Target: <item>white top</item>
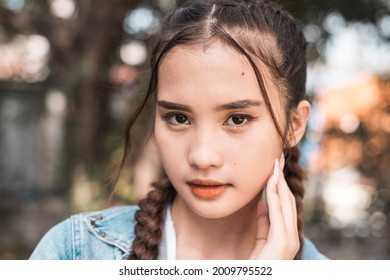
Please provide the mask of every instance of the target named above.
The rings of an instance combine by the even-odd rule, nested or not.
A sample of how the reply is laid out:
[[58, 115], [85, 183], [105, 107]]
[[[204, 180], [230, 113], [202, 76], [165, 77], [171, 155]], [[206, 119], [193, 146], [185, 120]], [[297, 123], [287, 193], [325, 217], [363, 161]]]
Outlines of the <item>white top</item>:
[[166, 213], [164, 221], [163, 232], [162, 240], [160, 244], [159, 250], [159, 254], [157, 258], [157, 260], [175, 260], [176, 258], [176, 235], [173, 221], [171, 215], [171, 206], [170, 206], [166, 208]]

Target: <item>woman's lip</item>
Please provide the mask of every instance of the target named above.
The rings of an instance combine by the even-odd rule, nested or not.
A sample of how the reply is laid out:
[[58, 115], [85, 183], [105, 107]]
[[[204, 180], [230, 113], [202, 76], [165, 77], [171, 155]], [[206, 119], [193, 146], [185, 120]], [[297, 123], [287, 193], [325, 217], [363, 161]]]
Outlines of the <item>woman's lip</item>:
[[190, 188], [192, 193], [196, 196], [200, 198], [207, 199], [212, 199], [217, 197], [221, 195], [230, 185], [231, 184], [222, 183], [217, 181], [211, 180], [193, 180], [188, 182], [187, 182]]
[[202, 186], [214, 186], [229, 185], [229, 184], [213, 180], [207, 179], [195, 179], [187, 182], [187, 183], [191, 185]]

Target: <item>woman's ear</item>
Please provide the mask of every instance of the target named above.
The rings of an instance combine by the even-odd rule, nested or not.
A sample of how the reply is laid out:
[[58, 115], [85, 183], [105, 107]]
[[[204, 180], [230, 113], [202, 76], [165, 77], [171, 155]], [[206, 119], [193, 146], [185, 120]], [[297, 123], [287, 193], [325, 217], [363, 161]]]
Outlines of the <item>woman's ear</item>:
[[291, 120], [290, 133], [289, 131], [288, 141], [289, 147], [292, 147], [297, 145], [302, 138], [306, 130], [307, 123], [310, 115], [311, 107], [309, 102], [305, 100], [302, 100], [294, 110], [292, 113]]

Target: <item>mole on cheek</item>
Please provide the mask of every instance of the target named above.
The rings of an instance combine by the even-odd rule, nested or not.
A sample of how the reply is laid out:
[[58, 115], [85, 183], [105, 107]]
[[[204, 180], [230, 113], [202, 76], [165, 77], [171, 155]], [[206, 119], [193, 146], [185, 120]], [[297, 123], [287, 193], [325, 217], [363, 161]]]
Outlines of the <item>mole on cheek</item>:
[[245, 74], [245, 72], [241, 72], [243, 73], [240, 75], [244, 76]]

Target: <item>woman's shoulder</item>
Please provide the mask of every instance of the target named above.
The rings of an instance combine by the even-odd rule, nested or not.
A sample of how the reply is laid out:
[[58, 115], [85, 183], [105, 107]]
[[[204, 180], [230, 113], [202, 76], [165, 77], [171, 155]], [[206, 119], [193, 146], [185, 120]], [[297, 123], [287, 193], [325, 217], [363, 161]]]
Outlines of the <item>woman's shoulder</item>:
[[80, 213], [72, 216], [50, 229], [41, 240], [29, 259], [121, 259], [126, 258], [130, 251], [132, 241], [134, 237], [133, 229], [135, 224], [134, 215], [138, 208], [137, 206], [118, 206], [99, 211]]
[[[134, 226], [135, 224], [134, 215], [138, 208], [137, 206], [118, 206], [99, 211], [80, 213], [72, 216], [51, 228], [44, 236], [38, 244], [31, 256], [30, 259], [55, 259], [59, 260], [104, 259], [126, 259], [130, 252], [132, 242], [134, 238]], [[304, 237], [304, 244], [302, 254], [302, 259], [327, 259], [324, 255], [320, 253], [312, 242], [308, 239]]]

